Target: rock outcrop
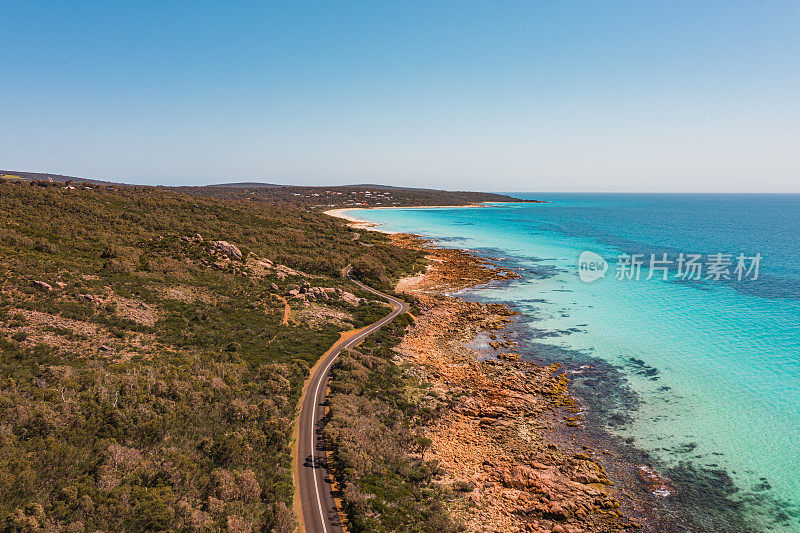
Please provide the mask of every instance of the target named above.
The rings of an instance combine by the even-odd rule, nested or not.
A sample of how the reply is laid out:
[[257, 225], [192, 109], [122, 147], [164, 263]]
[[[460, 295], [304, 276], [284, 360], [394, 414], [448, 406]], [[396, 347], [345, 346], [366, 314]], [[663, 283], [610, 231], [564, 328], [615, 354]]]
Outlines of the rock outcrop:
[[500, 352], [493, 358], [466, 346], [479, 334], [495, 340], [495, 348], [511, 348], [515, 343], [504, 335], [514, 313], [503, 305], [486, 305], [445, 296], [441, 293], [492, 280], [513, 278], [514, 273], [491, 267], [465, 252], [442, 251], [428, 248], [433, 265], [426, 274], [404, 286], [419, 298], [419, 307], [424, 311], [398, 348], [402, 361], [443, 396], [455, 398], [451, 409], [427, 427], [426, 436], [433, 442], [425, 453], [427, 459], [435, 459], [446, 473], [440, 483], [451, 484], [464, 496], [449, 503], [450, 512], [471, 531], [552, 532], [623, 531], [636, 525], [621, 514], [617, 493], [596, 455], [582, 447], [576, 450], [553, 431], [580, 420], [579, 406], [568, 392], [569, 379], [558, 364], [540, 365], [521, 358], [518, 352]]
[[243, 255], [240, 249], [236, 246], [226, 241], [221, 240], [219, 241], [213, 241], [214, 248], [223, 253], [233, 257], [238, 260], [242, 260]]

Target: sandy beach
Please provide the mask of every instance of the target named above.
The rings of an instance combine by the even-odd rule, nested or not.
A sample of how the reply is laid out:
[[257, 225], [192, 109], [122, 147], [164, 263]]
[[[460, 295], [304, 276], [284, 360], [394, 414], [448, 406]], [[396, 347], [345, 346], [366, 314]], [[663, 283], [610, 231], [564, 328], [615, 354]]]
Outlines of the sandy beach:
[[368, 229], [387, 234], [397, 233], [380, 228], [380, 224], [373, 223], [347, 214], [347, 212], [357, 209], [422, 209], [461, 208], [479, 208], [486, 207], [485, 205], [476, 203], [477, 204], [459, 205], [439, 205], [417, 206], [396, 206], [357, 207], [337, 208], [324, 211], [327, 215], [346, 220], [350, 222], [349, 226], [355, 229]]
[[347, 214], [347, 211], [357, 208], [338, 208], [324, 211], [324, 213], [333, 217], [340, 218], [348, 221], [349, 222], [348, 226], [355, 229], [367, 229], [383, 233], [390, 234], [395, 233], [380, 229], [378, 224], [361, 219]]

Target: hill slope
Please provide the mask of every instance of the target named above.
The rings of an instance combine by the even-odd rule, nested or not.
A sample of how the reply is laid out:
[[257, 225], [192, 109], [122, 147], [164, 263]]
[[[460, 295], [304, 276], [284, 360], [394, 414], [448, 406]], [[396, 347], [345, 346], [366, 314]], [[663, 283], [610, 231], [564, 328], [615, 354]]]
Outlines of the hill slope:
[[0, 529], [62, 530], [261, 529], [287, 531], [293, 527], [289, 437], [297, 399], [309, 368], [344, 328], [361, 327], [386, 311], [338, 273], [351, 262], [378, 287], [423, 265], [418, 254], [396, 247], [377, 234], [364, 232], [358, 240], [342, 222], [304, 207], [191, 196], [154, 187], [70, 187], [57, 183], [0, 180], [0, 503]]
[[[370, 184], [338, 186], [301, 186], [251, 182], [241, 182], [194, 187], [163, 187], [164, 189], [196, 196], [245, 200], [265, 201], [271, 204], [285, 204], [312, 207], [428, 206], [437, 205], [463, 205], [482, 202], [537, 202], [533, 200], [525, 200], [502, 194], [466, 191], [450, 191], [420, 188], [409, 188]], [[92, 180], [54, 174], [0, 170], [0, 178], [11, 180], [28, 181], [86, 183], [97, 185], [113, 185], [129, 187], [134, 185], [120, 184], [106, 181]]]

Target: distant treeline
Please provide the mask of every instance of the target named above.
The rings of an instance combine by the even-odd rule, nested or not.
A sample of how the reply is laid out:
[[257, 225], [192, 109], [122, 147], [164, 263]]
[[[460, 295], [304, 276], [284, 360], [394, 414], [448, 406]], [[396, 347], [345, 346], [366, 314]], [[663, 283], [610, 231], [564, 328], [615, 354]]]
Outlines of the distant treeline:
[[[306, 186], [280, 185], [261, 183], [234, 183], [217, 185], [190, 187], [163, 187], [168, 190], [196, 196], [257, 201], [261, 201], [273, 204], [313, 207], [370, 207], [454, 205], [465, 205], [484, 202], [538, 202], [534, 200], [526, 200], [503, 194], [465, 191], [450, 191], [430, 189], [394, 187], [371, 184], [339, 186]], [[54, 174], [12, 171], [0, 171], [0, 175], [14, 176], [20, 179], [61, 182], [70, 182], [74, 184], [133, 186], [98, 180], [90, 180]]]
[[530, 200], [523, 200], [506, 195], [491, 193], [460, 191], [451, 191], [405, 188], [391, 188], [372, 185], [316, 187], [283, 186], [258, 187], [245, 185], [237, 187], [216, 186], [206, 187], [183, 187], [175, 189], [193, 195], [245, 199], [275, 203], [320, 207], [398, 207], [407, 206], [466, 205], [484, 202], [534, 202]]

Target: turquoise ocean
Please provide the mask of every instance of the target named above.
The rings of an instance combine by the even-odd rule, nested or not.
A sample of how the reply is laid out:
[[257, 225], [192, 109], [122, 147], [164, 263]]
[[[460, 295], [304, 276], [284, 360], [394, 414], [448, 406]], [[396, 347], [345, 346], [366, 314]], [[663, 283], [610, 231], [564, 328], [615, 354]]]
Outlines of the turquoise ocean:
[[[476, 208], [349, 210], [347, 214], [379, 224], [383, 230], [416, 233], [436, 240], [441, 245], [475, 250], [516, 270], [522, 278], [509, 283], [469, 290], [469, 298], [508, 303], [521, 313], [518, 325], [524, 353], [531, 357], [563, 362], [573, 375], [574, 391], [588, 411], [587, 417], [615, 439], [633, 448], [676, 486], [668, 496], [660, 496], [666, 513], [674, 513], [681, 529], [701, 531], [800, 531], [800, 236], [800, 195], [525, 194], [517, 197], [543, 200], [547, 203], [492, 204]], [[587, 283], [579, 277], [579, 255], [588, 250], [607, 260], [606, 276]], [[701, 279], [683, 279], [677, 269], [679, 254], [700, 254]], [[735, 267], [740, 253], [754, 267], [752, 258], [760, 254], [757, 280], [753, 268], [739, 280]], [[619, 256], [643, 259], [638, 281], [625, 260]], [[667, 270], [648, 271], [650, 256], [669, 261]], [[708, 275], [709, 260], [718, 264], [722, 273]], [[724, 254], [721, 261], [712, 261], [712, 254]]]

